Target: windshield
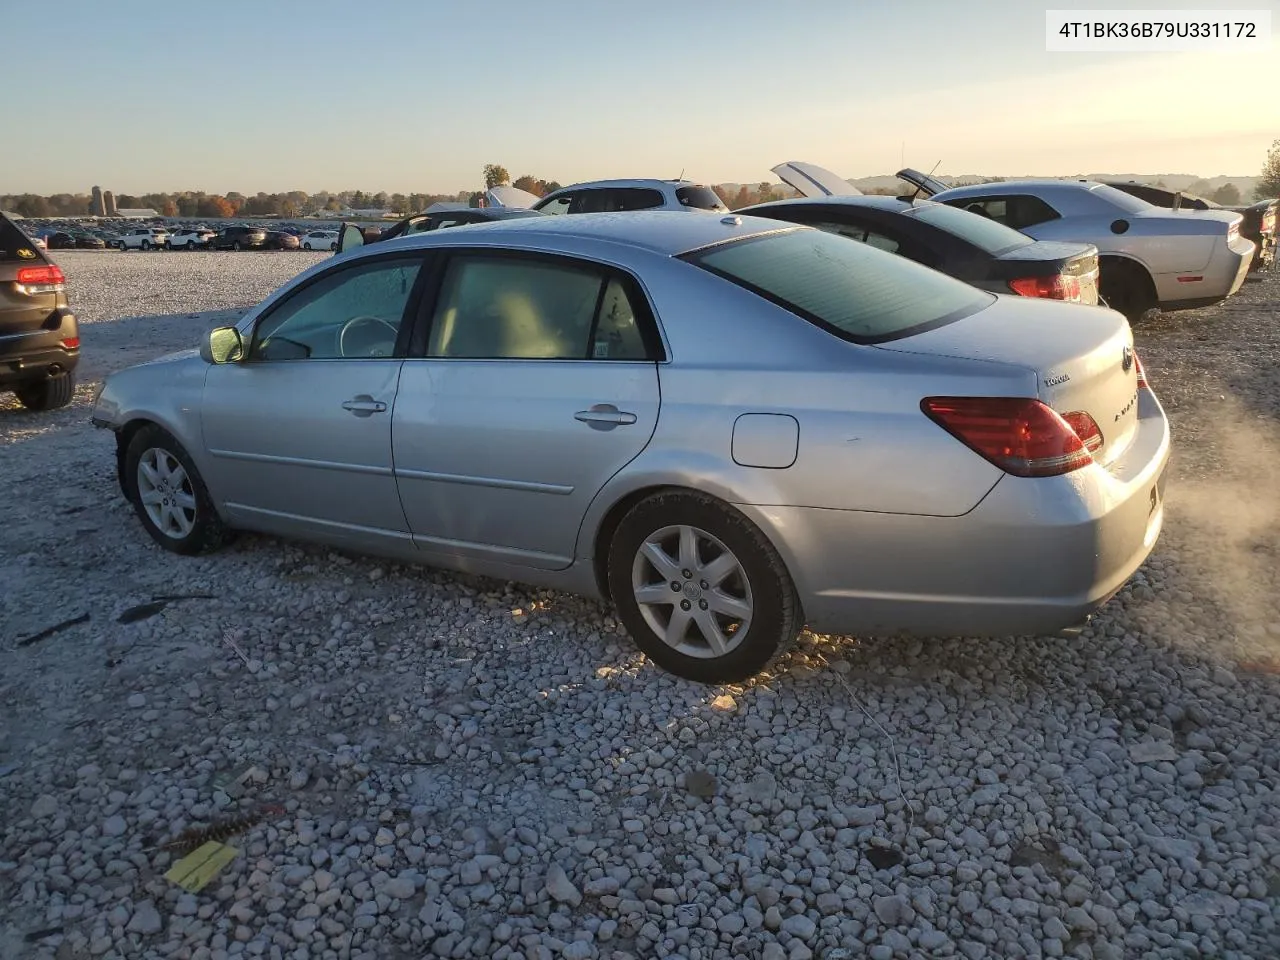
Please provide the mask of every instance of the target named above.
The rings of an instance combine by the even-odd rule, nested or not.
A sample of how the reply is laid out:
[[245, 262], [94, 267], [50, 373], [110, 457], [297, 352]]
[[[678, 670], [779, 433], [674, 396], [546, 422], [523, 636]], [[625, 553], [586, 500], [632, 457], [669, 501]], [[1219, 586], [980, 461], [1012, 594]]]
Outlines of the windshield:
[[925, 202], [903, 211], [906, 215], [915, 217], [980, 248], [987, 253], [996, 256], [1035, 243], [1033, 239], [1018, 231], [987, 217], [941, 203]]
[[684, 259], [760, 295], [837, 336], [858, 343], [876, 343], [897, 339], [960, 319], [994, 302], [994, 296], [896, 255], [878, 250], [860, 242], [816, 229], [802, 228], [734, 241], [684, 255]]
[[715, 211], [724, 211], [728, 209], [713, 190], [705, 186], [683, 186], [676, 189], [676, 197], [683, 206]]

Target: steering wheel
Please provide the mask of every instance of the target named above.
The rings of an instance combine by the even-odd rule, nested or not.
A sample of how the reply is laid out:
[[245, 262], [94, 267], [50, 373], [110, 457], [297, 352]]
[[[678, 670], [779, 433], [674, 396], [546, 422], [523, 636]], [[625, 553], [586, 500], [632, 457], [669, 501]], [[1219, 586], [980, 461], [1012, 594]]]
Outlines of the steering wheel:
[[[338, 349], [341, 357], [390, 357], [394, 351], [398, 328], [387, 320], [373, 316], [358, 316], [346, 322], [341, 329], [338, 340]], [[359, 343], [359, 335], [363, 330], [377, 337], [379, 326], [390, 333], [389, 341], [379, 338], [363, 345]], [[347, 340], [350, 334], [357, 342], [352, 346], [356, 353], [349, 352]]]

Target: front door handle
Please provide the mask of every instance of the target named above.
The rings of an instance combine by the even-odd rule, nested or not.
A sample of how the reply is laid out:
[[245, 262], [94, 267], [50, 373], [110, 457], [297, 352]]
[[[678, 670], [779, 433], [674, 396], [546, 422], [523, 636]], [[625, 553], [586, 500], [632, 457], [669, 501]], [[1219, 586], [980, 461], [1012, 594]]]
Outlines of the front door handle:
[[633, 413], [618, 410], [616, 406], [605, 403], [594, 405], [587, 410], [579, 411], [574, 414], [576, 420], [586, 423], [594, 429], [609, 429], [621, 425], [628, 425], [636, 423], [638, 417]]
[[361, 394], [343, 402], [342, 407], [357, 417], [368, 417], [375, 413], [385, 412], [387, 408], [386, 403], [374, 400], [371, 395]]

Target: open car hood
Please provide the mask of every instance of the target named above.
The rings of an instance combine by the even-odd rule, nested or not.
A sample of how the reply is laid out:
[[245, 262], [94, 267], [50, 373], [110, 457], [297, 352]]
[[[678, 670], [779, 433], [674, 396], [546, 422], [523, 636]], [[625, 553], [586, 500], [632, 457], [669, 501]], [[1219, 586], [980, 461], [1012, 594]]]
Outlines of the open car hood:
[[491, 207], [531, 208], [540, 198], [532, 193], [507, 185], [500, 185], [488, 189], [485, 194], [486, 204]]
[[834, 173], [824, 168], [803, 161], [789, 161], [771, 168], [771, 172], [778, 176], [784, 183], [800, 192], [804, 197], [847, 196], [862, 195], [862, 192]]
[[948, 185], [937, 179], [910, 168], [904, 168], [895, 174], [898, 178], [903, 180], [915, 187], [919, 188], [920, 194], [925, 197], [930, 197], [945, 190], [950, 189]]

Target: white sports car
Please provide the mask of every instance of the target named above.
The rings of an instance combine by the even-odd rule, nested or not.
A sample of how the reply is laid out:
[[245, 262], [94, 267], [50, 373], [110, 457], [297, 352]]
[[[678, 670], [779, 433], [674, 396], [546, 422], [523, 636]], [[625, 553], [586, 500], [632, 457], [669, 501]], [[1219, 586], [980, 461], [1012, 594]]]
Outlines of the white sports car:
[[922, 196], [988, 216], [1039, 240], [1066, 240], [1091, 243], [1099, 249], [1101, 296], [1134, 323], [1153, 308], [1168, 311], [1200, 307], [1219, 302], [1236, 292], [1245, 280], [1256, 246], [1239, 233], [1243, 215], [1225, 210], [1171, 210], [1155, 206], [1108, 185], [1092, 181], [1018, 180], [954, 187], [907, 168], [896, 175], [917, 187]]

